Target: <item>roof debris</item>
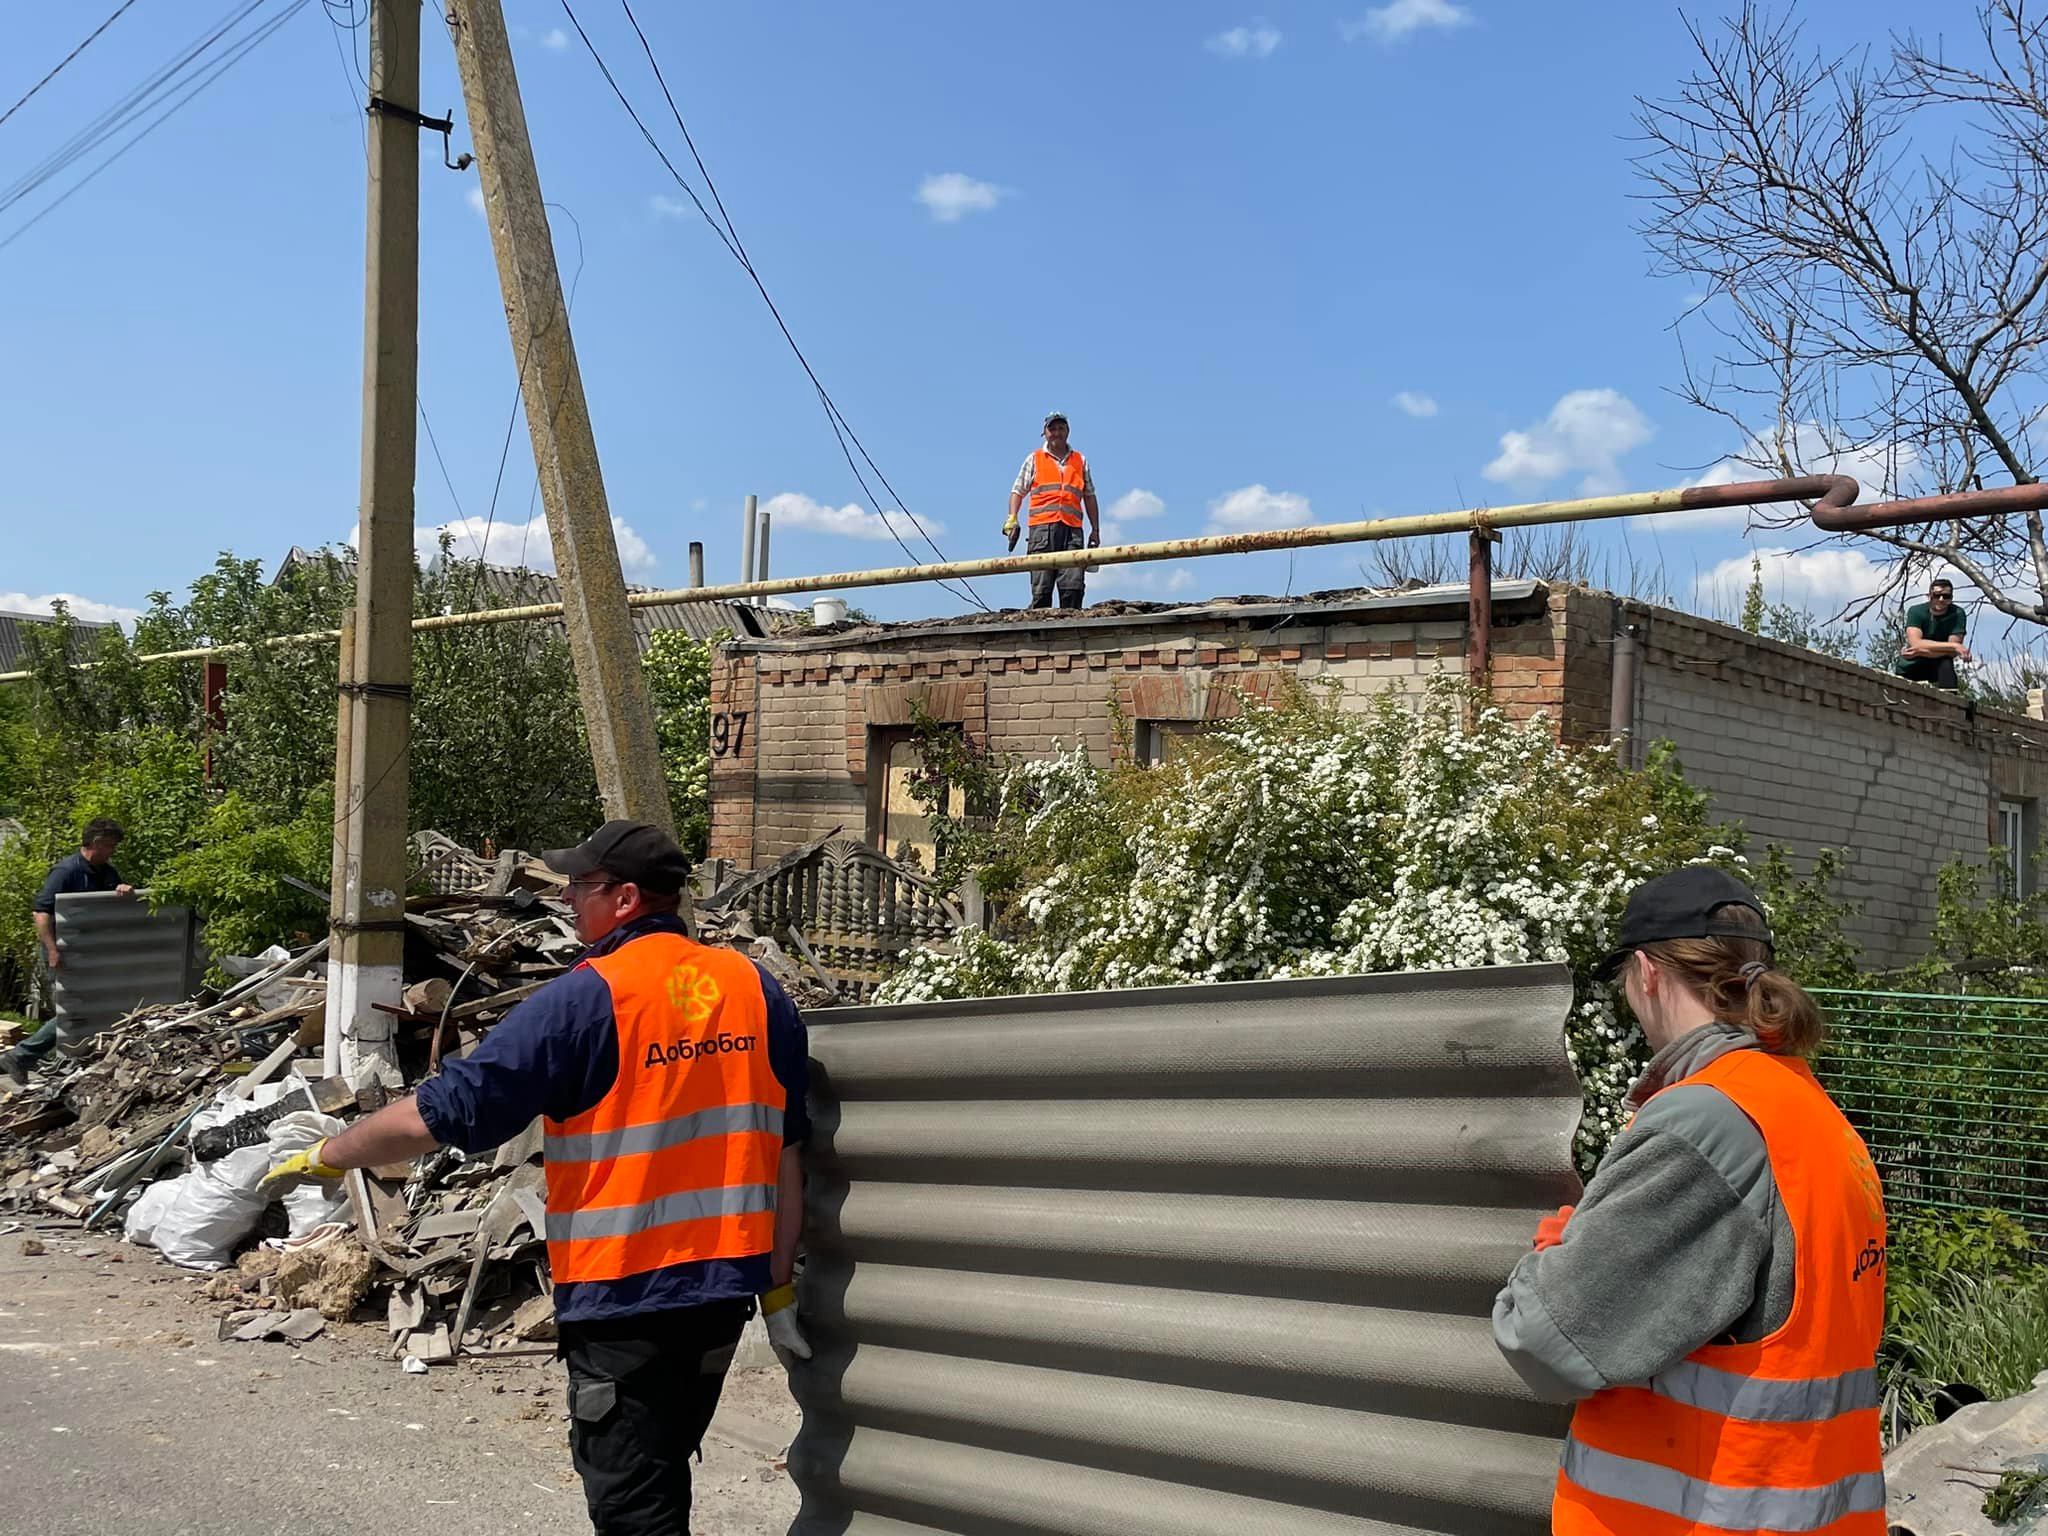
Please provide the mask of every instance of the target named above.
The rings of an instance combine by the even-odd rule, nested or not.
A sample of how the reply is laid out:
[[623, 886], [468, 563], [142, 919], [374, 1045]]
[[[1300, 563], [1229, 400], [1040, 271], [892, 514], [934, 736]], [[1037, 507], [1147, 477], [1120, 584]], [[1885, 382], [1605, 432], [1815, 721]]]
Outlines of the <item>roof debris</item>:
[[[220, 1308], [223, 1337], [304, 1343], [331, 1322], [353, 1319], [388, 1325], [392, 1359], [415, 1371], [471, 1354], [551, 1354], [554, 1323], [544, 1232], [539, 1123], [495, 1152], [472, 1156], [444, 1147], [413, 1162], [350, 1175], [346, 1203], [245, 1200], [280, 1141], [329, 1116], [345, 1120], [376, 1106], [322, 1069], [325, 943], [294, 953], [276, 949], [219, 998], [143, 1007], [87, 1041], [51, 1054], [30, 1089], [0, 1102], [0, 1211], [53, 1213], [90, 1227], [125, 1226], [132, 1240], [147, 1241], [188, 1177], [206, 1179], [204, 1242], [164, 1244], [185, 1265], [214, 1271], [200, 1293]], [[407, 987], [394, 1014], [400, 1062], [410, 1083], [432, 1074], [444, 1057], [465, 1055], [517, 1004], [574, 964], [581, 952], [556, 874], [518, 852], [483, 858], [431, 833], [420, 835], [420, 882], [433, 893], [408, 898]], [[700, 914], [699, 938], [747, 951], [806, 1009], [832, 1005], [833, 988], [756, 931], [744, 907], [736, 903]]]

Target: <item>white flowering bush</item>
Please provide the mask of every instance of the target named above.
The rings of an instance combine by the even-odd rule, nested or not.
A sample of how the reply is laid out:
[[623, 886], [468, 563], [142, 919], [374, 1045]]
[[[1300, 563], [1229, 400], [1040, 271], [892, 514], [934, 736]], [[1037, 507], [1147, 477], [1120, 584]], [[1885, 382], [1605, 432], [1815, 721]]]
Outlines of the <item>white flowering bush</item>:
[[1444, 677], [1418, 701], [1387, 694], [1362, 713], [1301, 694], [1219, 725], [1164, 767], [1100, 766], [1080, 751], [999, 768], [994, 821], [982, 840], [1008, 891], [995, 932], [967, 935], [957, 951], [916, 951], [878, 996], [888, 1002], [1562, 960], [1580, 979], [1567, 1041], [1590, 1106], [1578, 1148], [1587, 1169], [1619, 1128], [1621, 1099], [1644, 1059], [1640, 1035], [1591, 976], [1635, 883], [1694, 859], [1739, 862], [1734, 848], [1715, 844], [1703, 794], [1688, 788], [1665, 753], [1639, 771], [1623, 770], [1605, 749], [1561, 748], [1542, 719], [1517, 724]]

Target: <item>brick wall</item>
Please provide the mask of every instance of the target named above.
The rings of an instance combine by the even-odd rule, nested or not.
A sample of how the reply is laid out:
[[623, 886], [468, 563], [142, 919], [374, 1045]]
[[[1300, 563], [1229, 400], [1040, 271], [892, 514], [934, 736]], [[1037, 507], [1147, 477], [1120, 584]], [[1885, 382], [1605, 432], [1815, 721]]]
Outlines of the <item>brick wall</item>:
[[[752, 710], [744, 747], [713, 760], [712, 853], [756, 867], [838, 827], [847, 836], [866, 837], [869, 809], [867, 750], [872, 728], [909, 724], [913, 701], [935, 720], [959, 723], [970, 738], [997, 752], [1038, 758], [1078, 743], [1106, 759], [1123, 749], [1112, 722], [1118, 711], [1126, 722], [1226, 719], [1246, 696], [1265, 696], [1289, 677], [1338, 689], [1361, 704], [1387, 687], [1414, 691], [1438, 668], [1460, 671], [1466, 647], [1461, 597], [1378, 620], [1366, 615], [1276, 626], [1276, 619], [1201, 618], [1165, 625], [1138, 619], [1125, 625], [1015, 624], [961, 631], [911, 628], [723, 646], [714, 658], [713, 713]], [[1552, 656], [1560, 646], [1549, 611], [1539, 599], [1498, 617], [1506, 633], [1528, 626], [1532, 655]]]
[[[1571, 589], [1496, 606], [1491, 641], [1493, 697], [1516, 717], [1545, 712], [1569, 742], [1608, 739], [1615, 625], [1625, 619], [1641, 627], [1635, 741], [1674, 741], [1689, 779], [1712, 795], [1716, 817], [1744, 825], [1757, 856], [1768, 842], [1786, 845], [1803, 871], [1824, 847], [1849, 849], [1844, 893], [1865, 908], [1854, 933], [1871, 965], [1900, 965], [1921, 952], [1931, 921], [1932, 872], [1955, 854], [1979, 855], [1992, 840], [1998, 798], [2048, 801], [2048, 725], [2021, 717], [1969, 710], [1954, 698], [1690, 616]], [[1465, 632], [1462, 598], [1394, 612], [1331, 611], [1313, 618], [1233, 617], [1228, 610], [1108, 623], [899, 628], [724, 646], [714, 661], [714, 712], [749, 715], [743, 738], [728, 724], [729, 751], [713, 760], [712, 853], [756, 867], [836, 828], [857, 839], [868, 835], [870, 732], [910, 723], [913, 703], [999, 753], [1038, 758], [1078, 742], [1103, 759], [1124, 749], [1112, 722], [1220, 720], [1290, 679], [1335, 688], [1360, 708], [1387, 688], [1413, 693], [1439, 668], [1463, 675]]]

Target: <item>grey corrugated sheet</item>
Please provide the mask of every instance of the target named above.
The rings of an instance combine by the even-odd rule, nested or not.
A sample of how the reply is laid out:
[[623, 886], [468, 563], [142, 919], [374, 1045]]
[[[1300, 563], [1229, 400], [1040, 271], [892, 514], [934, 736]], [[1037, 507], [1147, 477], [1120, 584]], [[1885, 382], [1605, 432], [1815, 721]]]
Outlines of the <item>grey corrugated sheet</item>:
[[[741, 638], [758, 637], [771, 633], [772, 625], [766, 611], [748, 604], [726, 601], [664, 603], [630, 610], [637, 643], [644, 652], [655, 633], [679, 629], [698, 641], [708, 640], [723, 631]], [[488, 565], [481, 567], [479, 608], [536, 605], [562, 601], [557, 578], [528, 569]], [[339, 575], [352, 580], [355, 570], [354, 551], [329, 549], [310, 553], [295, 546], [285, 557], [278, 574], [299, 565], [319, 566], [323, 560], [332, 559]], [[629, 592], [649, 589], [629, 586]]]
[[57, 933], [64, 964], [54, 973], [54, 1001], [62, 1035], [75, 1039], [106, 1027], [144, 1003], [176, 1001], [191, 996], [200, 983], [202, 967], [195, 941], [195, 926], [190, 910], [182, 907], [165, 907], [153, 912], [146, 901], [109, 892], [60, 894], [56, 908]]
[[805, 1498], [791, 1536], [1366, 1536], [1376, 1533], [1534, 1533], [1546, 1530], [1564, 1411], [1532, 1401], [1490, 1340], [1490, 1302], [1544, 1213], [1578, 1196], [1570, 1149], [1581, 1101], [1562, 1043], [1573, 990], [1565, 967], [1533, 966], [840, 1010], [815, 1017], [810, 1254], [801, 1305], [818, 1357], [797, 1379], [806, 1418], [789, 1463]]
[[[24, 625], [51, 624], [51, 616], [0, 611], [0, 672], [20, 670], [26, 666], [26, 650], [22, 633]], [[96, 642], [97, 632], [118, 627], [109, 621], [85, 621], [73, 617], [67, 646], [74, 657], [84, 660]]]

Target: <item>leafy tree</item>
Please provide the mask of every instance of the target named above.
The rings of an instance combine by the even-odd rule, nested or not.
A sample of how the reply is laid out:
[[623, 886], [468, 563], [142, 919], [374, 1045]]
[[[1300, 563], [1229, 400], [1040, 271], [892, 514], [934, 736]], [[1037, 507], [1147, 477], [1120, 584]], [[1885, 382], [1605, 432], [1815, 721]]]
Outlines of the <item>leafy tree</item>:
[[[1740, 433], [1739, 461], [1764, 474], [1850, 473], [1887, 493], [1941, 492], [2036, 479], [2048, 331], [2048, 21], [2024, 0], [1980, 0], [1973, 38], [1929, 42], [1909, 33], [1885, 46], [1826, 56], [1805, 45], [1795, 20], [1747, 0], [1723, 26], [1693, 29], [1697, 66], [1668, 99], [1640, 102], [1648, 239], [1661, 269], [1705, 292], [1684, 320], [1688, 397]], [[1953, 565], [1996, 609], [2029, 624], [2048, 614], [2048, 537], [2037, 511], [1856, 535], [1891, 559], [1891, 581], [1909, 580], [1911, 563]], [[1799, 510], [1756, 509], [1765, 526], [1799, 520]]]
[[709, 779], [710, 685], [711, 643], [696, 641], [681, 631], [666, 631], [655, 634], [643, 659], [678, 843], [691, 859], [700, 859], [708, 847], [710, 811]]

